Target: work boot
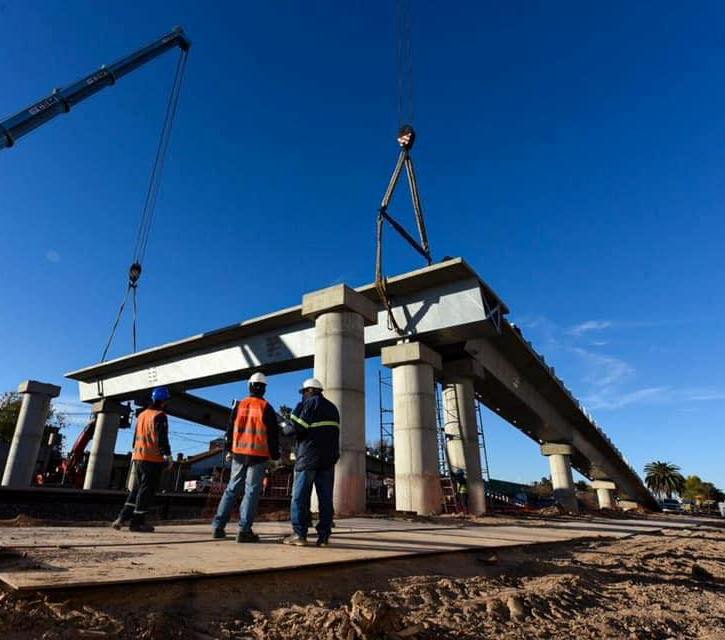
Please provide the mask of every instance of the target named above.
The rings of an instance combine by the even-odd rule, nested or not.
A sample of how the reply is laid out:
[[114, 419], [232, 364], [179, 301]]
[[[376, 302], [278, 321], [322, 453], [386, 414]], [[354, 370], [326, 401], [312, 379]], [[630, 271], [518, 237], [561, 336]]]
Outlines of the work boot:
[[126, 523], [120, 518], [116, 518], [112, 523], [111, 526], [113, 529], [118, 530], [120, 531]]
[[329, 545], [329, 537], [325, 537], [321, 536], [317, 540], [315, 544], [318, 547], [328, 547]]
[[140, 522], [136, 523], [131, 523], [129, 526], [129, 531], [136, 532], [150, 533], [155, 531], [154, 526], [148, 523], [144, 522]]
[[224, 529], [214, 529], [212, 535], [213, 539], [222, 539], [226, 538], [226, 533]]
[[254, 543], [259, 542], [260, 537], [251, 530], [249, 531], [240, 531], [237, 533], [236, 540], [237, 543]]
[[287, 536], [282, 540], [283, 544], [294, 546], [307, 546], [307, 542], [306, 538], [301, 537], [296, 534], [291, 535]]

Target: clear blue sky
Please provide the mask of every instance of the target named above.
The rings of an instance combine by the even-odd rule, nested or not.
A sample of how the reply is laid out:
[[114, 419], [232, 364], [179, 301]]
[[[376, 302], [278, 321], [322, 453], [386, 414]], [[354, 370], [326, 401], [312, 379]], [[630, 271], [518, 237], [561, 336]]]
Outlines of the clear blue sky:
[[[542, 2], [418, 4], [414, 8], [416, 160], [434, 256], [463, 255], [507, 302], [516, 321], [639, 470], [650, 459], [669, 460], [724, 487], [725, 325], [723, 240], [725, 229], [725, 29], [721, 3]], [[298, 303], [303, 293], [340, 281], [359, 286], [373, 279], [375, 211], [396, 157], [395, 13], [393, 3], [287, 2], [261, 3], [0, 1], [0, 113], [7, 115], [155, 38], [179, 23], [194, 41], [140, 292], [140, 345], [145, 348]], [[61, 405], [77, 413], [77, 390], [62, 373], [97, 361], [123, 291], [142, 201], [176, 57], [167, 54], [0, 154], [2, 299], [0, 306], [0, 389], [11, 389], [28, 377], [63, 385]], [[493, 476], [530, 481], [549, 471], [534, 444], [488, 414], [487, 433]], [[188, 424], [173, 423], [174, 447], [190, 453], [201, 448], [208, 432]], [[390, 241], [389, 272], [405, 271], [420, 264], [410, 249]], [[292, 402], [301, 373], [273, 380], [269, 394], [274, 403]], [[369, 435], [377, 429], [376, 361], [369, 364]], [[240, 385], [207, 391], [208, 397], [225, 402], [241, 392]], [[122, 326], [114, 356], [130, 349], [129, 326]], [[129, 448], [124, 434], [118, 450]]]

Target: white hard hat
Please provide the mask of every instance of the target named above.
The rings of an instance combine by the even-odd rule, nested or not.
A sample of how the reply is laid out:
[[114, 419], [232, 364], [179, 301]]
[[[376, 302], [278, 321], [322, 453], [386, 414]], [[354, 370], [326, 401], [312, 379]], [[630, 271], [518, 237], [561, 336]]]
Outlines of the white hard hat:
[[324, 388], [318, 379], [314, 378], [307, 378], [303, 383], [301, 389], [302, 390], [310, 388], [315, 389], [321, 390]]
[[258, 372], [254, 374], [249, 378], [249, 386], [256, 383], [267, 384], [267, 380], [265, 374]]

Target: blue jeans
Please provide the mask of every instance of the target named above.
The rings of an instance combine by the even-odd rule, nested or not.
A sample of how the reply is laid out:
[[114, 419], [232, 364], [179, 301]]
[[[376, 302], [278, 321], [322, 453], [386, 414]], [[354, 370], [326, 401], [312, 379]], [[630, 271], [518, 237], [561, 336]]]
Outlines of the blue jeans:
[[239, 531], [250, 532], [256, 515], [264, 477], [268, 462], [263, 462], [252, 465], [240, 463], [235, 457], [232, 461], [230, 480], [223, 495], [212, 523], [214, 530], [223, 530], [229, 520], [231, 512], [241, 493], [244, 493], [240, 509]]
[[334, 466], [326, 469], [295, 471], [292, 491], [291, 514], [292, 527], [296, 535], [306, 539], [310, 521], [310, 507], [311, 493], [314, 485], [318, 497], [319, 513], [319, 522], [316, 528], [319, 538], [326, 540], [330, 536], [333, 517]]

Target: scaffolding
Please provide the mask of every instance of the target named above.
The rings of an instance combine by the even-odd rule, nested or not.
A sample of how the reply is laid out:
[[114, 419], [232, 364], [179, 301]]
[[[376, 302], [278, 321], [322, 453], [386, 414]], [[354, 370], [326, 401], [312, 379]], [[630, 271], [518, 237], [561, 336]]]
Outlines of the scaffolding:
[[393, 410], [385, 406], [385, 402], [384, 397], [392, 397], [392, 374], [385, 375], [382, 369], [378, 370], [379, 402], [379, 442], [380, 474], [385, 475], [385, 462], [394, 463], [394, 433]]
[[483, 418], [482, 413], [482, 403], [480, 399], [476, 398], [477, 429], [482, 469], [482, 477], [485, 482], [490, 482], [490, 474], [488, 457], [485, 439]]

